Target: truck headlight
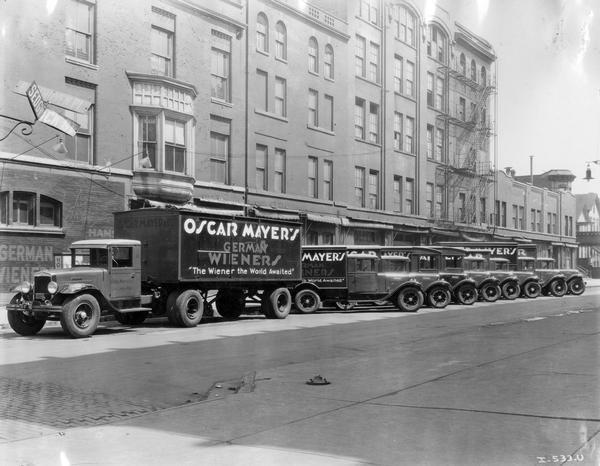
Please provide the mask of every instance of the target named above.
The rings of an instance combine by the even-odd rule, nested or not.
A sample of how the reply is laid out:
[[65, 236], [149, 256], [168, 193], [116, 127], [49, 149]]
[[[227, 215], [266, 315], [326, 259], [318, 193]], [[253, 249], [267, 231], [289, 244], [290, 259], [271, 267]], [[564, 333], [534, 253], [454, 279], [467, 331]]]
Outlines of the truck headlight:
[[47, 289], [48, 293], [53, 294], [54, 294], [57, 292], [58, 288], [58, 284], [54, 281], [50, 281], [47, 286]]
[[32, 288], [31, 283], [27, 281], [23, 281], [22, 283], [15, 287], [12, 291], [24, 294], [28, 294], [31, 290]]

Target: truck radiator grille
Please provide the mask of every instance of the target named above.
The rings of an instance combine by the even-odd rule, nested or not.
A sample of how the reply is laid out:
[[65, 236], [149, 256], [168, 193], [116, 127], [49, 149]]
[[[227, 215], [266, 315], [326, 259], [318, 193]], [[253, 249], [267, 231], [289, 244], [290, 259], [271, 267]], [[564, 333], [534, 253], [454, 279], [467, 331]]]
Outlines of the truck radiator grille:
[[51, 276], [41, 275], [43, 276], [39, 276], [35, 277], [34, 282], [34, 291], [37, 297], [39, 295], [45, 296], [47, 292], [48, 288], [47, 289], [48, 284], [51, 280]]

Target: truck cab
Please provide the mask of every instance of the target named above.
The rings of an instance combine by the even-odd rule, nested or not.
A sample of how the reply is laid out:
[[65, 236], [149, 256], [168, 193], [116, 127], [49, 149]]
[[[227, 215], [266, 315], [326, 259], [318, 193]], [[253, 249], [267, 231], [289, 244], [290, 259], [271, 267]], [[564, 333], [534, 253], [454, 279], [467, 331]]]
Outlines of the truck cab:
[[565, 275], [559, 270], [554, 267], [554, 259], [550, 258], [519, 257], [518, 262], [518, 268], [521, 268], [529, 270], [533, 269], [538, 276], [540, 277], [542, 289], [542, 293], [546, 295], [563, 296], [567, 293], [568, 289]]
[[503, 257], [492, 257], [490, 260], [490, 269], [493, 275], [497, 277], [500, 281], [503, 297], [506, 299], [514, 299], [520, 295], [529, 298], [537, 298], [541, 293], [541, 285], [539, 281], [539, 277], [535, 274], [533, 268], [529, 269], [521, 269], [513, 270], [509, 260]]

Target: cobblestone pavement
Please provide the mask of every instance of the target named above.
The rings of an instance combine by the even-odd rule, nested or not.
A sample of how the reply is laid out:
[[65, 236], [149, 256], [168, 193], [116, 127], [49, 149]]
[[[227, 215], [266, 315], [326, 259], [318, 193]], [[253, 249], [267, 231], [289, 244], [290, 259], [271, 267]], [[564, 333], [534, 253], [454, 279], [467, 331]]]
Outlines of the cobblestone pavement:
[[[107, 394], [77, 390], [54, 383], [42, 383], [32, 382], [16, 378], [0, 377], [0, 392], [3, 396], [0, 400], [0, 420], [39, 425], [51, 428], [62, 429], [74, 427], [99, 425], [157, 411], [155, 406], [144, 406], [119, 399]], [[14, 439], [15, 434], [20, 435], [13, 431], [14, 427], [10, 422], [0, 422], [0, 442]]]

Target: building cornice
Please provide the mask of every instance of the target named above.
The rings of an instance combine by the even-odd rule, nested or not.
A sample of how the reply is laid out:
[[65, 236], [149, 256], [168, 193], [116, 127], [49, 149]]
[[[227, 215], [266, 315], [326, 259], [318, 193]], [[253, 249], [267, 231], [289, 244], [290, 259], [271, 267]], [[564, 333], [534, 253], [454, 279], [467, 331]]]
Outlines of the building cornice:
[[125, 71], [127, 76], [130, 81], [134, 81], [153, 82], [162, 85], [169, 85], [177, 88], [189, 94], [194, 98], [197, 96], [197, 89], [193, 84], [189, 83], [169, 77], [159, 75]]
[[497, 57], [492, 46], [489, 42], [473, 33], [459, 23], [455, 22], [456, 29], [455, 36], [455, 41], [460, 43], [488, 59], [491, 61], [495, 61]]
[[[237, 31], [241, 33], [247, 29], [247, 25], [228, 16], [213, 10], [185, 0], [165, 0], [174, 6], [183, 8], [195, 14], [218, 20], [235, 27]], [[234, 2], [226, 2], [240, 8], [244, 8], [241, 4], [239, 5]]]

